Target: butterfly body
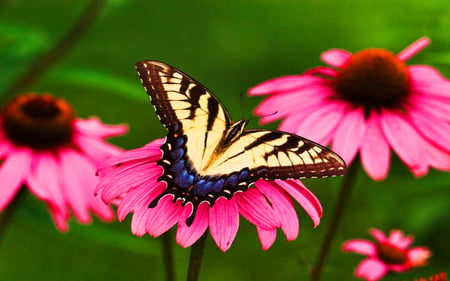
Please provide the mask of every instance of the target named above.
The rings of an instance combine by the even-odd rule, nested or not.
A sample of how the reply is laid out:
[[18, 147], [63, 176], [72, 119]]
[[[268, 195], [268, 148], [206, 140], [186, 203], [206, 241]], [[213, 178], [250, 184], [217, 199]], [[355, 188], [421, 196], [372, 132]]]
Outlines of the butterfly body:
[[212, 206], [219, 197], [231, 198], [234, 193], [244, 191], [259, 178], [271, 180], [280, 179], [336, 176], [343, 175], [346, 169], [344, 161], [336, 154], [324, 147], [307, 139], [291, 134], [275, 130], [253, 129], [245, 129], [248, 120], [233, 122], [229, 114], [217, 98], [204, 86], [179, 70], [164, 63], [155, 61], [143, 61], [136, 64], [137, 71], [161, 122], [169, 131], [165, 142], [161, 147], [164, 156], [157, 162], [164, 170], [159, 180], [167, 183], [167, 190], [151, 203], [149, 207], [154, 207], [163, 196], [172, 195], [174, 201], [181, 200], [184, 204], [191, 203], [194, 210], [186, 223], [191, 224], [199, 203], [206, 202]]

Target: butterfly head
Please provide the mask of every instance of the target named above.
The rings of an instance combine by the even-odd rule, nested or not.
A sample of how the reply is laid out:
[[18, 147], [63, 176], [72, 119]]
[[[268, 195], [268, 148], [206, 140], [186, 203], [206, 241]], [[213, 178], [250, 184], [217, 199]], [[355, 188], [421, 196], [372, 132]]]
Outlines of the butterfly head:
[[226, 133], [225, 142], [226, 143], [231, 143], [242, 135], [246, 127], [249, 122], [249, 120], [239, 120], [239, 121], [232, 124]]

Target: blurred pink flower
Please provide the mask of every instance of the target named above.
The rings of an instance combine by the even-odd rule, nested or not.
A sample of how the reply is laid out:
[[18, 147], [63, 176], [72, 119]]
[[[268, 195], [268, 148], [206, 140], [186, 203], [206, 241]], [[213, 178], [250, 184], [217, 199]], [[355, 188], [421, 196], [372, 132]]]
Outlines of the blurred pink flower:
[[147, 233], [154, 237], [161, 235], [178, 223], [176, 238], [177, 243], [183, 247], [188, 247], [195, 243], [205, 232], [209, 226], [212, 238], [222, 251], [228, 250], [232, 243], [237, 233], [239, 225], [239, 214], [255, 225], [264, 251], [270, 247], [276, 239], [276, 228], [281, 228], [289, 241], [297, 238], [299, 227], [298, 219], [290, 195], [303, 207], [312, 220], [315, 226], [319, 225], [322, 212], [322, 207], [316, 197], [298, 180], [276, 181], [258, 180], [253, 187], [249, 188], [245, 191], [236, 193], [229, 199], [221, 197], [211, 206], [206, 202], [200, 203], [192, 223], [189, 227], [186, 222], [188, 218], [192, 213], [192, 204], [187, 202], [184, 206], [180, 200], [173, 202], [173, 194], [168, 194], [160, 198], [155, 208], [148, 206], [166, 190], [166, 182], [158, 182], [158, 178], [162, 175], [163, 169], [156, 163], [162, 156], [161, 145], [165, 143], [163, 139], [158, 139], [141, 148], [128, 151], [109, 159], [102, 164], [98, 171], [100, 181], [97, 191], [105, 203], [118, 203], [117, 217], [122, 222], [130, 211], [134, 213], [132, 218], [131, 227], [133, 234], [141, 236]]
[[450, 85], [450, 81], [439, 74], [438, 70], [426, 65], [418, 65], [406, 66], [405, 61], [417, 53], [430, 43], [429, 38], [423, 37], [396, 55], [386, 50], [371, 48], [352, 54], [344, 50], [334, 49], [324, 52], [320, 58], [332, 67], [319, 67], [313, 68], [300, 75], [287, 76], [267, 81], [250, 89], [249, 95], [271, 95], [254, 110], [256, 114], [262, 116], [261, 123], [267, 123], [284, 117], [279, 129], [300, 135], [325, 145], [332, 143], [332, 149], [341, 155], [348, 165], [359, 152], [361, 157], [362, 164], [369, 175], [376, 180], [384, 179], [388, 174], [391, 147], [417, 177], [426, 174], [430, 166], [442, 170], [450, 170]]
[[356, 269], [355, 274], [358, 277], [370, 281], [377, 281], [390, 271], [401, 272], [409, 270], [415, 267], [425, 265], [432, 253], [425, 247], [420, 247], [408, 248], [413, 241], [413, 237], [409, 236], [404, 236], [402, 231], [396, 230], [391, 230], [389, 237], [386, 237], [384, 233], [377, 229], [373, 228], [368, 232], [378, 241], [374, 242], [361, 239], [357, 239], [348, 241], [343, 244], [342, 249], [348, 252], [353, 252], [368, 256], [368, 258], [361, 262]]
[[415, 280], [413, 281], [448, 281], [447, 276], [445, 272], [441, 272], [429, 277], [428, 279], [426, 278], [413, 279]]
[[72, 212], [79, 222], [88, 224], [91, 220], [90, 210], [104, 220], [112, 220], [114, 216], [112, 210], [99, 199], [94, 196], [95, 187], [98, 181], [95, 172], [98, 164], [113, 155], [119, 153], [120, 149], [105, 142], [104, 138], [123, 134], [127, 131], [127, 127], [123, 125], [104, 125], [98, 119], [93, 117], [86, 120], [75, 119], [75, 113], [70, 105], [64, 100], [47, 94], [41, 95], [30, 93], [16, 97], [6, 104], [0, 117], [0, 188], [0, 211], [4, 210], [13, 199], [23, 184], [35, 195], [46, 203], [57, 227], [61, 231], [68, 231], [67, 223]]

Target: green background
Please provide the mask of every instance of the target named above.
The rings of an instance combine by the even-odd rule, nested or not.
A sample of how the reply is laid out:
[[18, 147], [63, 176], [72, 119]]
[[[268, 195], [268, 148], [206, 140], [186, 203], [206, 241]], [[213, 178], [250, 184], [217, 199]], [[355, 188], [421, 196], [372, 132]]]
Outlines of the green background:
[[[254, 108], [263, 99], [246, 97], [242, 108], [239, 95], [261, 81], [284, 75], [300, 73], [313, 66], [321, 65], [319, 54], [330, 48], [342, 48], [353, 52], [368, 47], [381, 47], [397, 52], [425, 34], [432, 39], [432, 44], [424, 51], [410, 60], [410, 64], [429, 64], [439, 69], [446, 77], [450, 77], [450, 6], [447, 1], [389, 1], [385, 0], [355, 1], [266, 1], [147, 1], [115, 0], [109, 2], [98, 21], [64, 59], [42, 77], [32, 90], [65, 97], [74, 106], [81, 117], [97, 115], [106, 123], [129, 123], [130, 134], [110, 141], [127, 149], [139, 147], [165, 134], [135, 73], [134, 62], [152, 58], [172, 64], [201, 81], [221, 99], [235, 119], [248, 118]], [[130, 233], [130, 217], [123, 223], [102, 224], [99, 220], [88, 226], [71, 221], [71, 230], [63, 235], [56, 230], [43, 203], [28, 194], [12, 218], [12, 222], [0, 243], [0, 280], [164, 280], [159, 241], [148, 236], [137, 238]], [[323, 280], [354, 280], [353, 270], [364, 257], [340, 251], [342, 241], [355, 238], [370, 238], [366, 231], [372, 226], [388, 231], [396, 227], [416, 236], [415, 245], [426, 245], [435, 253], [427, 266], [399, 275], [389, 275], [383, 280], [410, 280], [442, 271], [450, 273], [449, 224], [450, 173], [434, 171], [419, 179], [415, 178], [398, 158], [393, 156], [389, 175], [385, 181], [374, 182], [361, 171], [341, 228], [333, 247]], [[341, 179], [304, 180], [325, 207], [322, 222], [315, 230], [307, 214], [297, 206], [300, 222], [300, 232], [297, 240], [288, 243], [280, 232], [271, 250], [261, 251], [255, 228], [241, 218], [239, 232], [230, 250], [223, 254], [209, 238], [200, 280], [308, 280], [308, 268], [315, 258], [329, 221]], [[0, 6], [0, 93], [39, 55], [61, 38], [88, 2], [71, 0], [10, 0]], [[178, 280], [184, 280], [190, 250], [175, 245], [175, 260]], [[254, 120], [250, 126], [258, 126]]]

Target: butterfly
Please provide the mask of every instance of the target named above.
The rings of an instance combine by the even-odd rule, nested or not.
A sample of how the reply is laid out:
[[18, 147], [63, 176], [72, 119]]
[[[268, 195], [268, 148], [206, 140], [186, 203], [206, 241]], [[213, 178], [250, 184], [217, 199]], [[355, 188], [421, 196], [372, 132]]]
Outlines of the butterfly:
[[323, 177], [344, 175], [346, 171], [346, 164], [338, 155], [327, 148], [300, 136], [276, 130], [258, 129], [246, 129], [248, 120], [233, 121], [223, 104], [202, 84], [176, 68], [158, 61], [139, 61], [136, 66], [139, 77], [161, 122], [168, 130], [165, 142], [161, 147], [163, 155], [157, 164], [163, 168], [163, 173], [158, 180], [167, 183], [167, 188], [161, 195], [150, 203], [149, 208], [155, 207], [161, 197], [171, 194], [174, 202], [180, 199], [184, 204], [191, 203], [193, 211], [186, 221], [187, 225], [192, 224], [197, 208], [201, 202], [207, 202], [212, 206], [219, 197], [230, 199], [234, 193], [244, 191], [259, 178], [272, 180], [279, 179]]

